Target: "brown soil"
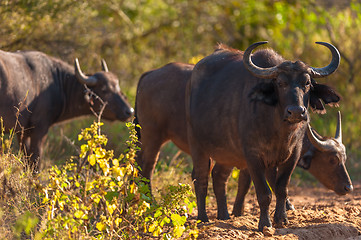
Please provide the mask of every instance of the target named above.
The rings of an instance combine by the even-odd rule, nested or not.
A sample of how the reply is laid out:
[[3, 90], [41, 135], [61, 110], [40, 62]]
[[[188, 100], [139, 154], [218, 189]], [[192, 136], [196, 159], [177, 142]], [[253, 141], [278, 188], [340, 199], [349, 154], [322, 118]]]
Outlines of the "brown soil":
[[[257, 232], [259, 213], [259, 209], [255, 194], [248, 194], [246, 198], [245, 215], [240, 217], [233, 217], [229, 220], [223, 221], [216, 219], [216, 205], [214, 199], [211, 199], [207, 205], [207, 212], [211, 222], [199, 224], [199, 239], [313, 239], [325, 239], [329, 240], [334, 239], [361, 239], [361, 183], [354, 184], [354, 193], [344, 196], [339, 196], [334, 193], [323, 188], [298, 188], [291, 187], [289, 193], [290, 199], [296, 209], [292, 211], [288, 211], [289, 224], [284, 228], [265, 228], [263, 232]], [[274, 196], [271, 206], [271, 217], [273, 217], [275, 205]], [[229, 206], [229, 211], [231, 212], [233, 201]]]

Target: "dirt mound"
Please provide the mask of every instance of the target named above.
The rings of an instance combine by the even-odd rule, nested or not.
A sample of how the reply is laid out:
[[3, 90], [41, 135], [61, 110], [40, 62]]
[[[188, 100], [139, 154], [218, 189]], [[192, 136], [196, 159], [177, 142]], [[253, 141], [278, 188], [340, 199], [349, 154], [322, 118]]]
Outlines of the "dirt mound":
[[[289, 224], [284, 228], [265, 228], [263, 232], [257, 232], [259, 212], [257, 200], [254, 194], [248, 195], [246, 199], [245, 215], [240, 217], [233, 217], [229, 220], [223, 221], [216, 219], [216, 206], [213, 200], [208, 205], [208, 214], [210, 219], [210, 223], [203, 223], [199, 225], [199, 239], [313, 239], [325, 239], [329, 240], [336, 239], [361, 239], [361, 184], [356, 184], [352, 194], [344, 196], [338, 196], [332, 192], [322, 188], [294, 188], [290, 189], [291, 202], [295, 205], [295, 211], [288, 211]], [[275, 205], [273, 200], [270, 209], [274, 209]], [[229, 208], [231, 210], [233, 202], [231, 202]], [[273, 218], [274, 211], [270, 214]]]

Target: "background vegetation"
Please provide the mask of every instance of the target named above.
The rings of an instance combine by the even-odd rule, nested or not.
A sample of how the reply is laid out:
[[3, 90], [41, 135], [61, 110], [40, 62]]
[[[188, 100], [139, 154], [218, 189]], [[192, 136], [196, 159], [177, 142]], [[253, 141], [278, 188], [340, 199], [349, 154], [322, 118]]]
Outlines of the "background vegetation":
[[[215, 0], [211, 1], [171, 0], [111, 0], [107, 1], [93, 0], [84, 1], [62, 0], [1, 0], [0, 5], [0, 49], [4, 51], [29, 50], [38, 50], [71, 63], [75, 57], [79, 58], [83, 71], [90, 73], [100, 70], [100, 59], [105, 58], [111, 71], [119, 77], [122, 89], [134, 106], [136, 87], [139, 78], [143, 72], [160, 67], [172, 61], [192, 62], [211, 53], [218, 42], [224, 43], [232, 47], [243, 50], [256, 41], [269, 40], [268, 47], [272, 47], [286, 58], [292, 60], [299, 59], [315, 67], [328, 65], [331, 56], [326, 48], [313, 44], [317, 41], [325, 41], [334, 44], [339, 50], [342, 57], [341, 64], [337, 72], [326, 78], [318, 80], [334, 87], [343, 97], [338, 109], [327, 108], [327, 115], [312, 114], [312, 124], [322, 135], [333, 136], [336, 126], [336, 111], [341, 110], [343, 117], [343, 141], [347, 148], [348, 158], [347, 166], [353, 180], [360, 180], [361, 134], [361, 33], [361, 2], [353, 0], [324, 0], [320, 1], [312, 0], [279, 0]], [[79, 145], [74, 143], [80, 130], [91, 124], [92, 117], [52, 127], [47, 140], [45, 154], [42, 164], [43, 170], [54, 164], [62, 165], [69, 156], [78, 154]], [[190, 181], [190, 160], [185, 154], [176, 157], [178, 150], [170, 143], [164, 150], [155, 177], [159, 182], [173, 180], [175, 175], [179, 176], [176, 181]], [[127, 130], [123, 123], [105, 123], [103, 131], [109, 139], [108, 148], [114, 149], [117, 157], [124, 149]], [[309, 178], [309, 174], [301, 170], [297, 170], [293, 177], [295, 183], [300, 183]]]

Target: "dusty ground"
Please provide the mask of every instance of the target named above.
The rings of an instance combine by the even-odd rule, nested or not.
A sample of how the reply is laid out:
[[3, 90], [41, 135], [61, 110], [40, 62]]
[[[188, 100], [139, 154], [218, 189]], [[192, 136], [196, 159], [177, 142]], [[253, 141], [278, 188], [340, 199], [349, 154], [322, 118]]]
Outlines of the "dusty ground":
[[[248, 194], [246, 200], [245, 215], [241, 217], [233, 217], [229, 220], [224, 221], [216, 220], [216, 207], [212, 198], [207, 205], [207, 212], [211, 222], [199, 225], [199, 239], [313, 239], [325, 239], [329, 240], [334, 239], [361, 239], [361, 183], [354, 184], [354, 191], [351, 195], [339, 196], [324, 188], [297, 188], [291, 187], [289, 193], [291, 201], [295, 207], [295, 211], [288, 211], [289, 224], [284, 228], [273, 228], [265, 229], [263, 233], [257, 231], [259, 212], [258, 205], [255, 194]], [[275, 206], [274, 196], [270, 209], [273, 211]], [[231, 212], [233, 202], [230, 202], [229, 211]], [[274, 211], [270, 213], [273, 219]]]

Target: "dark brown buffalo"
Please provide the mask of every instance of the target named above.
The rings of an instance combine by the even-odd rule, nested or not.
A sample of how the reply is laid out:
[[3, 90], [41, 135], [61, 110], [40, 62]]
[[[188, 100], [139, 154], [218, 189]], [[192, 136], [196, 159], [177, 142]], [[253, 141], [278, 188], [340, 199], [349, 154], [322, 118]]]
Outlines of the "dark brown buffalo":
[[141, 125], [141, 129], [137, 129], [141, 145], [141, 151], [138, 152], [137, 161], [142, 169], [142, 175], [150, 180], [159, 154], [160, 147], [166, 142], [170, 140], [179, 148], [183, 151], [189, 154], [189, 150], [186, 124], [185, 117], [185, 90], [187, 82], [191, 75], [194, 66], [182, 63], [170, 63], [161, 68], [143, 74], [138, 83], [135, 107], [135, 121]]
[[[138, 84], [135, 109], [135, 121], [141, 125], [141, 129], [138, 129], [141, 143], [141, 151], [139, 152], [137, 160], [142, 169], [142, 174], [150, 180], [156, 163], [161, 146], [168, 141], [171, 141], [183, 151], [189, 154], [189, 149], [186, 131], [185, 106], [185, 89], [187, 82], [190, 78], [194, 65], [179, 63], [170, 63], [161, 68], [147, 72], [141, 78]], [[322, 144], [318, 144], [317, 140], [324, 141], [324, 138], [315, 133], [318, 138], [313, 146], [305, 132], [303, 143], [301, 156], [298, 165], [308, 170], [322, 183], [328, 188], [340, 194], [345, 193], [352, 186], [344, 164], [346, 160], [346, 154], [344, 146], [341, 139], [341, 118], [339, 117], [338, 126], [336, 132], [336, 136], [332, 141], [326, 140], [331, 149], [324, 148]], [[233, 213], [236, 217], [243, 213], [243, 204], [244, 196], [248, 191], [251, 180], [247, 170], [244, 169], [240, 171], [238, 194], [234, 206]], [[268, 171], [267, 179], [274, 189], [275, 183], [274, 170]], [[214, 182], [214, 185], [219, 185], [226, 184], [229, 172], [226, 171], [224, 181]], [[287, 208], [292, 209], [293, 207], [289, 201], [286, 201]], [[217, 165], [213, 171], [217, 176]], [[226, 217], [218, 216], [218, 218], [227, 218], [228, 212]], [[336, 159], [340, 164], [334, 164]]]
[[[335, 138], [327, 138], [320, 135], [313, 129], [308, 126], [303, 142], [301, 157], [297, 165], [305, 169], [306, 169], [321, 182], [324, 186], [340, 195], [344, 195], [354, 190], [345, 165], [346, 161], [346, 149], [342, 142], [341, 117], [340, 111], [338, 114], [338, 120]], [[237, 195], [232, 214], [236, 216], [242, 215], [244, 211], [244, 198], [250, 187], [251, 179], [247, 169], [241, 169], [239, 176], [239, 182]], [[272, 189], [275, 189], [276, 183], [277, 168], [274, 168], [267, 172], [267, 179]], [[293, 209], [292, 205], [287, 198], [286, 205], [287, 209]], [[226, 185], [226, 180], [222, 183]]]
[[114, 74], [108, 71], [105, 61], [102, 61], [103, 71], [87, 76], [82, 73], [76, 58], [74, 67], [60, 60], [49, 56], [43, 53], [35, 51], [17, 52], [8, 52], [0, 51], [0, 116], [3, 118], [6, 131], [10, 129], [15, 128], [21, 145], [25, 148], [26, 154], [30, 156], [30, 166], [37, 168], [37, 163], [42, 151], [42, 145], [49, 128], [54, 124], [82, 116], [92, 114], [91, 107], [94, 111], [99, 112], [102, 106], [97, 96], [107, 103], [102, 116], [104, 119], [126, 121], [132, 116], [133, 111], [120, 89], [118, 79]]
[[[209, 158], [217, 162], [219, 175], [213, 173], [213, 180], [224, 179], [224, 171], [234, 166], [243, 169], [247, 168], [255, 187], [260, 210], [259, 230], [263, 230], [264, 226], [271, 226], [269, 214], [269, 206], [272, 195], [266, 180], [266, 170], [277, 167], [277, 177], [274, 191], [276, 196], [276, 208], [274, 219], [277, 225], [287, 223], [286, 205], [287, 193], [287, 186], [294, 168], [300, 157], [304, 135], [309, 119], [308, 110], [309, 106], [317, 111], [325, 111], [322, 101], [326, 104], [333, 104], [339, 102], [339, 96], [328, 86], [316, 83], [314, 78], [328, 76], [337, 69], [340, 59], [337, 49], [328, 43], [319, 43], [329, 48], [332, 53], [332, 62], [324, 68], [316, 68], [310, 67], [300, 61], [293, 62], [285, 60], [273, 50], [259, 50], [251, 57], [252, 50], [265, 42], [261, 42], [252, 45], [244, 52], [222, 47], [196, 64], [186, 90], [186, 114], [188, 134], [188, 141], [193, 162], [193, 169], [192, 176], [194, 180], [198, 210], [198, 219], [202, 221], [208, 221], [205, 204], [208, 184]], [[227, 216], [226, 200], [225, 193], [215, 185], [214, 190], [216, 195], [218, 208], [218, 215]]]

